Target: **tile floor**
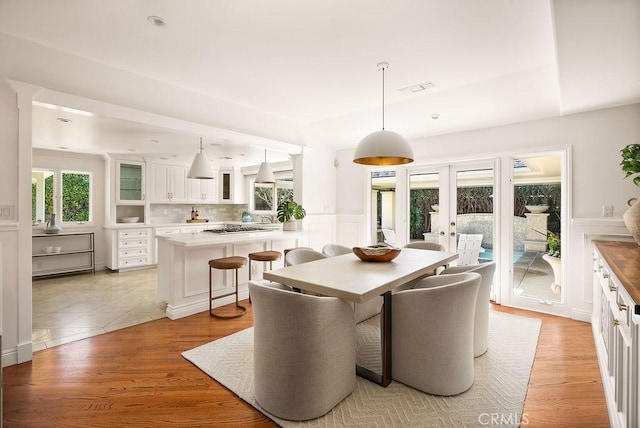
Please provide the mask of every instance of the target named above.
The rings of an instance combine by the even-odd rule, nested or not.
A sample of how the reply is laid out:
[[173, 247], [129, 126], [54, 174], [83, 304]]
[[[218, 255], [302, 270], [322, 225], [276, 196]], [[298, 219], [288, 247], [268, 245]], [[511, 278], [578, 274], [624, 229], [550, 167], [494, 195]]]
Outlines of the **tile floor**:
[[121, 273], [106, 271], [101, 271], [94, 273], [33, 280], [33, 312], [32, 339], [34, 352], [66, 343], [165, 317], [166, 302], [157, 296], [156, 290], [157, 276], [156, 268]]

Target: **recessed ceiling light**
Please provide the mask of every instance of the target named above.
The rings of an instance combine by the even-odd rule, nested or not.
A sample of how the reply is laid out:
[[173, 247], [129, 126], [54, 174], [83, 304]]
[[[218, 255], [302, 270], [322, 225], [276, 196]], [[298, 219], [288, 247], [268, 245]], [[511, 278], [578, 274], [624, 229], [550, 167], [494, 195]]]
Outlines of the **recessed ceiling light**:
[[434, 120], [438, 119], [441, 116], [438, 114], [431, 114], [431, 118]]
[[60, 149], [64, 150], [68, 150], [68, 147], [64, 146], [59, 146]]
[[223, 144], [219, 143], [210, 143], [210, 146], [220, 146]]
[[56, 120], [63, 123], [70, 123], [73, 121], [70, 119], [62, 117], [58, 117]]
[[229, 156], [223, 156], [218, 159], [221, 159], [232, 160], [233, 158]]
[[414, 93], [423, 91], [435, 88], [435, 84], [433, 82], [429, 81], [430, 82], [426, 82], [399, 89], [400, 92], [407, 93]]
[[152, 25], [156, 27], [163, 28], [167, 26], [166, 22], [162, 17], [156, 16], [147, 16], [147, 21]]
[[130, 151], [128, 152], [134, 152], [137, 150], [130, 148], [126, 150]]
[[155, 139], [151, 139], [150, 142], [156, 144], [159, 142], [159, 141]]

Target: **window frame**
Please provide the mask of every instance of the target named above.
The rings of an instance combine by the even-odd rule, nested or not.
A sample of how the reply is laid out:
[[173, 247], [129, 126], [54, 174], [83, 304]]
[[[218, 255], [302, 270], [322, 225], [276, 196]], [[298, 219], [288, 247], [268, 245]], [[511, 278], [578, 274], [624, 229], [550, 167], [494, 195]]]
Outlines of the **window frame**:
[[[57, 223], [67, 228], [93, 226], [94, 224], [94, 176], [93, 172], [75, 169], [47, 168], [33, 167], [31, 173], [38, 172], [52, 173], [53, 183], [53, 212], [56, 216]], [[64, 174], [80, 174], [89, 176], [88, 200], [88, 220], [76, 221], [64, 221], [63, 214], [63, 178]], [[43, 218], [41, 222], [37, 222], [38, 218], [32, 220], [33, 227], [43, 227], [46, 223], [46, 209]], [[42, 203], [46, 206], [46, 202]], [[35, 216], [38, 217], [38, 212]]]
[[[249, 183], [251, 191], [249, 197], [249, 206], [251, 212], [257, 215], [277, 215], [278, 195], [278, 189], [287, 188], [293, 189], [294, 184], [293, 179], [293, 170], [275, 172], [276, 179], [276, 183], [266, 185], [259, 183], [259, 187], [271, 187], [273, 196], [274, 205], [272, 210], [255, 210], [255, 187], [256, 189], [255, 177], [251, 178]], [[287, 186], [283, 186], [284, 182]]]

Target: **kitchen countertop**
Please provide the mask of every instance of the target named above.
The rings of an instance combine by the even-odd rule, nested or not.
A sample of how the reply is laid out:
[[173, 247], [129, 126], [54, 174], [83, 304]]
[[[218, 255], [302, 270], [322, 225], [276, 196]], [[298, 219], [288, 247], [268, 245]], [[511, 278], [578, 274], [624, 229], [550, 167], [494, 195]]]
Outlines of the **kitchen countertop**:
[[174, 245], [191, 247], [212, 245], [248, 241], [273, 240], [281, 240], [293, 238], [303, 235], [305, 231], [295, 231], [269, 230], [268, 231], [252, 232], [239, 232], [218, 234], [205, 232], [188, 233], [176, 234], [164, 236], [157, 236], [158, 240]]
[[200, 228], [204, 226], [214, 228], [223, 226], [224, 224], [257, 226], [262, 225], [265, 227], [273, 227], [277, 224], [281, 229], [281, 223], [265, 223], [253, 222], [231, 221], [215, 221], [211, 222], [189, 223], [185, 222], [179, 223], [119, 223], [102, 226], [106, 229], [118, 229], [141, 228], [168, 228], [187, 227]]

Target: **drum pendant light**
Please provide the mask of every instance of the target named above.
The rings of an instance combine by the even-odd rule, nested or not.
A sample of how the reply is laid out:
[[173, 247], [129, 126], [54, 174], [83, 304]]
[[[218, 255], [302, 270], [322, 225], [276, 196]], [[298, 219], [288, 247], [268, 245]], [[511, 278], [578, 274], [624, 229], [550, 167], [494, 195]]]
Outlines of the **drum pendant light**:
[[384, 71], [389, 67], [388, 63], [384, 62], [377, 65], [378, 69], [382, 71], [382, 130], [374, 132], [366, 136], [358, 145], [355, 151], [353, 162], [360, 164], [382, 166], [406, 164], [413, 162], [414, 158], [413, 151], [407, 140], [399, 134], [391, 131], [384, 130]]
[[275, 177], [269, 165], [266, 161], [266, 148], [265, 151], [265, 161], [261, 163], [254, 183], [262, 183], [266, 184], [275, 183], [276, 181]]
[[190, 168], [187, 176], [188, 178], [203, 179], [214, 179], [212, 168], [206, 155], [203, 151], [202, 138], [200, 138], [200, 152], [195, 155], [194, 159]]

